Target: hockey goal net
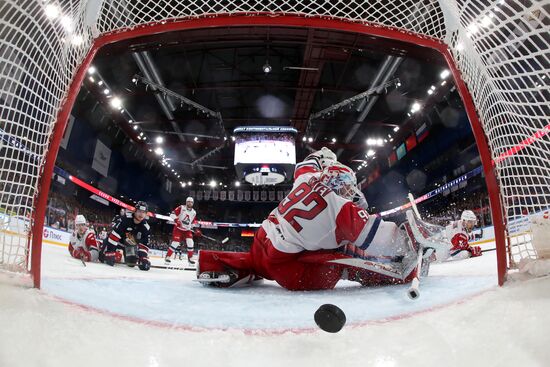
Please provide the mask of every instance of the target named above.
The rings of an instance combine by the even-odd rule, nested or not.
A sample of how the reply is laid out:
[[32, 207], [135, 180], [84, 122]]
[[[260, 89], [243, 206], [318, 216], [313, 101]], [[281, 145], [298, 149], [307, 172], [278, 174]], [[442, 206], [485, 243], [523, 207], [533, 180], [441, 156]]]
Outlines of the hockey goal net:
[[504, 280], [506, 271], [523, 259], [537, 256], [526, 233], [530, 230], [530, 217], [548, 208], [550, 201], [550, 142], [548, 70], [549, 60], [549, 4], [544, 1], [516, 0], [360, 0], [199, 0], [195, 1], [49, 0], [6, 0], [0, 3], [0, 267], [34, 274], [35, 285], [39, 286], [41, 238], [50, 180], [58, 148], [69, 113], [85, 71], [98, 48], [107, 43], [143, 35], [183, 29], [235, 25], [276, 26], [302, 25], [308, 27], [337, 29], [398, 39], [439, 50], [447, 60], [465, 104], [481, 155], [489, 191], [497, 238], [500, 283]]

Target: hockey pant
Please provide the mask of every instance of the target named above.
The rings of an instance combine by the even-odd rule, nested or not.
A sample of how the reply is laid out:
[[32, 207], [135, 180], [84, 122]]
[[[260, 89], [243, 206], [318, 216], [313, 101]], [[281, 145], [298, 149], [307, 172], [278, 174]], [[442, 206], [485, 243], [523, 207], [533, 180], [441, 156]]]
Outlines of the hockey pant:
[[[333, 289], [340, 279], [346, 279], [359, 282], [363, 285], [398, 284], [410, 282], [416, 276], [416, 267], [412, 265], [400, 270], [401, 262], [397, 266], [360, 258], [358, 253], [351, 254], [347, 253], [345, 248], [336, 250], [305, 251], [298, 253], [285, 253], [276, 249], [266, 235], [264, 229], [260, 227], [255, 236], [250, 252], [245, 253], [201, 250], [199, 257], [199, 272], [225, 273], [229, 271], [234, 271], [238, 273], [238, 279], [251, 278], [255, 275], [266, 279], [273, 280], [286, 289], [295, 291]], [[413, 259], [407, 264], [413, 264]], [[403, 261], [400, 257], [397, 261]]]
[[193, 231], [182, 230], [175, 226], [173, 230], [172, 241], [166, 255], [166, 258], [170, 258], [174, 253], [179, 246], [182, 241], [185, 240], [185, 244], [187, 252], [188, 259], [192, 258], [194, 251]]

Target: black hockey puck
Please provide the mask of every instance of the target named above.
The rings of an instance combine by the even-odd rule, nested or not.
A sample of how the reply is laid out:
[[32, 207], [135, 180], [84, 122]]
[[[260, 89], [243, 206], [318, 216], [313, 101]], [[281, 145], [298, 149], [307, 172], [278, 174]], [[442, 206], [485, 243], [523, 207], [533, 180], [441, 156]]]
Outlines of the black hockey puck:
[[314, 319], [317, 325], [323, 330], [330, 333], [337, 333], [342, 329], [346, 322], [346, 317], [343, 311], [338, 307], [332, 304], [324, 304], [316, 311], [314, 315]]

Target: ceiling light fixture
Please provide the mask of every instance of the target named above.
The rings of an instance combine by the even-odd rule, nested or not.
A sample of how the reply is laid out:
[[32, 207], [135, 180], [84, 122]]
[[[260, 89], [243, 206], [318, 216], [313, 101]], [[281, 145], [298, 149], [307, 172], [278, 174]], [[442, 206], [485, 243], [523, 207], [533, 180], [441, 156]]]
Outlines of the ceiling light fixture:
[[272, 70], [272, 68], [268, 61], [266, 59], [266, 62], [262, 67], [263, 72], [266, 74], [270, 73]]

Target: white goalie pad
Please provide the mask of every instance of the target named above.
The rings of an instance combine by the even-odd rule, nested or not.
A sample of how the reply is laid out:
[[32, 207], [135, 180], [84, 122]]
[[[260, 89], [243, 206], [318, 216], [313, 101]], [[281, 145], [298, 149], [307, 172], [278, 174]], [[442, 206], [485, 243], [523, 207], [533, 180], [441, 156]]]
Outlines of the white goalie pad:
[[406, 213], [408, 224], [409, 222], [415, 240], [424, 248], [433, 248], [436, 252], [438, 259], [447, 259], [449, 256], [450, 245], [445, 235], [445, 229], [444, 227], [428, 223], [416, 218], [412, 211], [408, 210]]

